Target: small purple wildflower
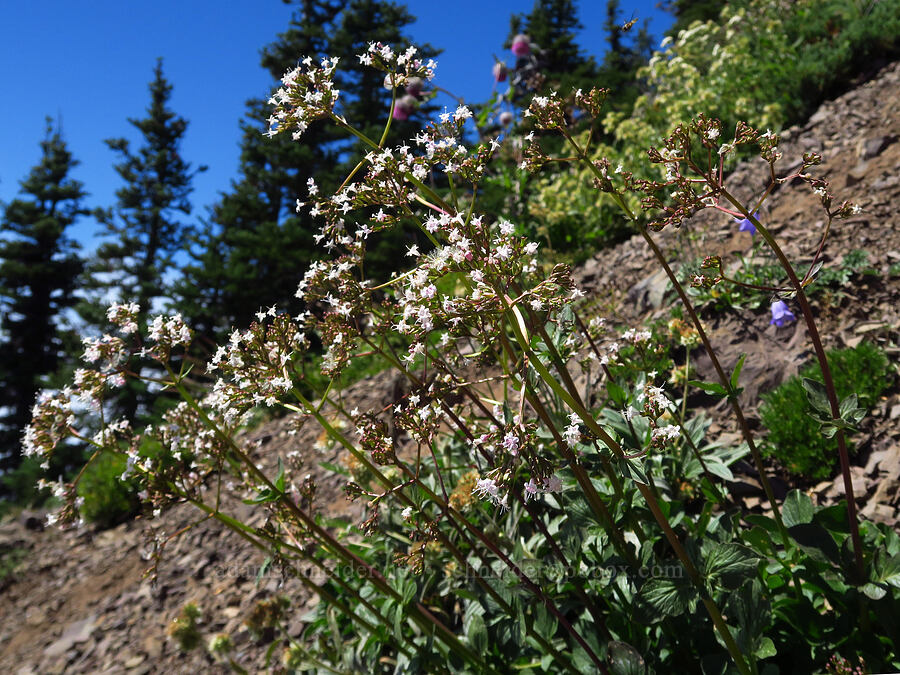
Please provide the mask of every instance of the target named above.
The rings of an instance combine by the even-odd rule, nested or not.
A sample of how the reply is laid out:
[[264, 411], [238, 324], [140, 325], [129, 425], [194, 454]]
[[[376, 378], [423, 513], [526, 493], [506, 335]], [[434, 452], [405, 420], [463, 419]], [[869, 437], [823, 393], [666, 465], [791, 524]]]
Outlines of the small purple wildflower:
[[778, 327], [782, 327], [786, 323], [797, 320], [795, 316], [790, 310], [785, 302], [781, 300], [777, 300], [771, 303], [772, 318], [769, 324], [774, 324]]
[[498, 61], [494, 65], [492, 70], [494, 79], [497, 82], [504, 82], [507, 78], [508, 70], [506, 64]]
[[[752, 235], [756, 234], [757, 230], [754, 224], [750, 220], [749, 218], [745, 218], [741, 219], [735, 218], [735, 222], [739, 223], [739, 232], [748, 232]], [[758, 220], [759, 213], [757, 212], [753, 214], [753, 218]]]

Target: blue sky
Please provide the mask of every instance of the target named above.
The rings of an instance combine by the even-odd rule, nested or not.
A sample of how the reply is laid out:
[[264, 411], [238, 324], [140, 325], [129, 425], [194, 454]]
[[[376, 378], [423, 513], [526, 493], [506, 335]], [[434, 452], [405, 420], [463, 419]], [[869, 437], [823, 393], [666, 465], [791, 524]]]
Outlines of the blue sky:
[[[259, 63], [259, 51], [287, 27], [294, 8], [276, 0], [127, 0], [5, 2], [0, 30], [0, 201], [10, 201], [18, 192], [18, 183], [38, 160], [46, 116], [61, 119], [65, 138], [79, 165], [73, 175], [85, 183], [89, 206], [110, 206], [120, 182], [112, 167], [115, 157], [102, 140], [118, 136], [138, 140], [126, 118], [142, 118], [149, 99], [148, 85], [157, 56], [163, 57], [165, 74], [174, 87], [171, 108], [190, 122], [183, 146], [183, 156], [194, 165], [207, 164], [210, 170], [195, 177], [192, 199], [197, 217], [226, 189], [238, 166], [239, 121], [247, 98], [267, 96], [272, 82]], [[452, 4], [423, 0], [412, 0], [406, 4], [418, 20], [408, 31], [415, 39], [445, 50], [438, 60], [437, 84], [469, 100], [478, 102], [491, 96], [493, 53], [503, 59], [502, 42], [507, 34], [510, 14], [530, 11], [534, 0], [456, 0]], [[579, 0], [580, 18], [585, 27], [578, 40], [588, 53], [601, 54], [604, 48], [604, 0]], [[623, 18], [651, 19], [651, 30], [659, 40], [670, 19], [654, 7], [656, 0], [622, 1]], [[90, 247], [96, 223], [84, 218], [71, 233]]]

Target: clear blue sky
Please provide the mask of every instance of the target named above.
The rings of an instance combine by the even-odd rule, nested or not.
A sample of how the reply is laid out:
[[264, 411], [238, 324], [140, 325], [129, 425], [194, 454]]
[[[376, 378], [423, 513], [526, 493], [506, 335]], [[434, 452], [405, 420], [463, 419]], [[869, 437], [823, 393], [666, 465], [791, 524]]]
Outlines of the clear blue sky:
[[[193, 165], [206, 164], [209, 170], [195, 178], [192, 200], [196, 215], [201, 215], [234, 176], [238, 165], [239, 122], [247, 98], [267, 96], [273, 82], [259, 64], [259, 51], [287, 27], [294, 8], [276, 0], [54, 0], [4, 2], [0, 34], [0, 202], [15, 198], [21, 180], [38, 160], [46, 115], [61, 119], [67, 145], [81, 163], [73, 175], [86, 185], [89, 206], [110, 206], [120, 182], [112, 167], [115, 156], [102, 141], [110, 137], [137, 138], [127, 118], [142, 118], [150, 97], [147, 88], [157, 56], [164, 57], [164, 72], [174, 87], [171, 108], [190, 122], [182, 153]], [[437, 84], [471, 101], [485, 100], [491, 93], [493, 54], [503, 58], [502, 43], [507, 34], [510, 14], [530, 11], [534, 0], [457, 0], [451, 4], [427, 0], [412, 0], [406, 5], [419, 20], [408, 29], [414, 39], [445, 50], [438, 59]], [[578, 0], [583, 30], [579, 39], [586, 52], [599, 55], [604, 51], [604, 0]], [[651, 32], [659, 39], [671, 20], [654, 7], [656, 0], [622, 1], [623, 18], [651, 19]], [[71, 233], [89, 246], [97, 224], [87, 217]]]

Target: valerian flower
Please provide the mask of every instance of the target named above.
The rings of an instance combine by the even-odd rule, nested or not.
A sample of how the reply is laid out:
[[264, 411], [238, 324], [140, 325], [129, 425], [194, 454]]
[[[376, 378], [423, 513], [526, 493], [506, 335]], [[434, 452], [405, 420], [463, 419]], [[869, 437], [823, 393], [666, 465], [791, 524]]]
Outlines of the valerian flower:
[[396, 101], [393, 112], [393, 118], [402, 121], [406, 121], [414, 111], [416, 106], [416, 100], [414, 96], [407, 94]]
[[512, 39], [511, 50], [518, 57], [526, 56], [530, 53], [531, 49], [530, 41], [527, 35], [523, 34], [518, 34]]
[[791, 311], [783, 300], [777, 300], [771, 303], [772, 318], [770, 323], [782, 328], [786, 323], [797, 320], [795, 316]]
[[504, 82], [507, 78], [508, 70], [506, 64], [499, 61], [494, 64], [492, 71], [495, 82]]

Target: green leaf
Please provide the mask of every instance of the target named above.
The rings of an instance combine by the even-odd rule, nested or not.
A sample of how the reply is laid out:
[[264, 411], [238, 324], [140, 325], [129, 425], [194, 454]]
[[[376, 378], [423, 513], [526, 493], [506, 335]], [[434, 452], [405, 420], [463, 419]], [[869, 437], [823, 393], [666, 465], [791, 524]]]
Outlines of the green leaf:
[[719, 582], [727, 588], [736, 588], [741, 585], [749, 573], [755, 571], [760, 557], [751, 549], [736, 543], [715, 544], [706, 554], [703, 561], [703, 570], [705, 575], [710, 582]]
[[880, 600], [886, 595], [887, 591], [883, 587], [873, 583], [867, 583], [861, 587], [862, 592], [868, 597], [873, 600]]
[[402, 605], [408, 605], [412, 601], [416, 594], [417, 590], [416, 580], [409, 578], [404, 585], [402, 596]]
[[776, 655], [777, 651], [773, 642], [770, 638], [763, 636], [759, 641], [758, 645], [755, 651], [755, 655], [757, 659], [765, 659]]
[[536, 605], [534, 608], [534, 629], [538, 634], [548, 640], [552, 640], [557, 630], [557, 620], [544, 606]]
[[256, 584], [258, 587], [265, 576], [271, 566], [273, 562], [273, 557], [266, 557], [259, 569], [256, 576]]
[[889, 587], [900, 589], [900, 555], [889, 556], [885, 551], [879, 550], [874, 559], [870, 576], [870, 583], [865, 584], [862, 589], [867, 596], [876, 600], [880, 599], [886, 595]]
[[804, 493], [798, 490], [792, 490], [787, 496], [782, 507], [782, 515], [785, 526], [789, 528], [795, 525], [809, 523], [813, 521], [814, 509], [811, 498]]
[[474, 613], [469, 617], [468, 623], [465, 628], [466, 636], [476, 653], [485, 653], [487, 650], [488, 636], [484, 620], [480, 614]]
[[279, 493], [284, 493], [286, 484], [285, 469], [281, 457], [278, 457], [278, 471], [275, 478], [274, 483], [275, 487]]
[[647, 671], [646, 665], [643, 659], [637, 650], [629, 644], [618, 641], [610, 641], [608, 645], [609, 655], [609, 673], [612, 675], [644, 675]]
[[719, 383], [696, 381], [698, 380], [690, 380], [688, 384], [696, 387], [715, 395], [723, 397], [727, 396], [728, 393], [724, 386]]
[[615, 382], [611, 380], [609, 380], [606, 385], [608, 394], [609, 394], [611, 400], [620, 408], [624, 408], [627, 398], [625, 390]]
[[706, 466], [710, 473], [723, 479], [729, 481], [733, 481], [734, 477], [731, 471], [724, 463], [712, 458], [708, 458], [705, 462]]
[[827, 390], [821, 382], [813, 379], [804, 377], [802, 380], [802, 384], [807, 396], [807, 399], [813, 409], [830, 418], [832, 417], [831, 407], [829, 402]]
[[696, 590], [687, 579], [654, 578], [645, 583], [636, 597], [639, 603], [644, 604], [652, 610], [650, 614], [651, 620], [659, 621], [666, 616], [678, 616], [687, 612], [694, 612], [699, 596]]
[[840, 566], [840, 552], [837, 544], [829, 532], [817, 522], [795, 524], [788, 528], [789, 534], [799, 546], [813, 558], [825, 562]]
[[733, 371], [730, 378], [730, 382], [732, 390], [737, 390], [738, 388], [739, 379], [742, 368], [747, 355], [746, 353], [740, 355], [740, 357], [737, 362]]
[[742, 653], [754, 655], [758, 658], [764, 658], [775, 654], [774, 644], [763, 635], [770, 625], [772, 613], [771, 604], [763, 594], [760, 582], [756, 579], [749, 579], [743, 585], [729, 596], [726, 608], [729, 620], [738, 622], [739, 630], [733, 635]]
[[630, 459], [623, 457], [619, 459], [619, 464], [623, 474], [629, 477], [636, 482], [644, 485], [648, 485], [649, 481], [638, 459]]

